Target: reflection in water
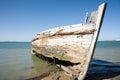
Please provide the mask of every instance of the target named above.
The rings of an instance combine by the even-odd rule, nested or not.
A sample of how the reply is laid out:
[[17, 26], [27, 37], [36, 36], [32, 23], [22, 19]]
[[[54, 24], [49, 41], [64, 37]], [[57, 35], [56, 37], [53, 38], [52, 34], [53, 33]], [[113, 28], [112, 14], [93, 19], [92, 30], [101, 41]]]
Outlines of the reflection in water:
[[32, 55], [32, 62], [33, 64], [31, 74], [32, 75], [31, 78], [33, 77], [37, 77], [42, 75], [45, 74], [49, 73], [49, 72], [58, 70], [58, 66], [57, 68], [55, 65], [48, 63], [45, 61], [44, 61], [36, 56], [34, 55]]

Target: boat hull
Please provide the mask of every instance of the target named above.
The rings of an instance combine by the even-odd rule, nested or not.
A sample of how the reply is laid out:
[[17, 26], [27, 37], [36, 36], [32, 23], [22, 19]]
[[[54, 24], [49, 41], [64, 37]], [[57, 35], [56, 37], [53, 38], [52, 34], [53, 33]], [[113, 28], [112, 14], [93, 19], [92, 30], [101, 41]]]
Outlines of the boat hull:
[[[63, 68], [65, 71], [78, 77], [79, 80], [83, 80], [86, 74], [90, 63], [93, 56], [96, 44], [100, 30], [102, 23], [103, 18], [104, 16], [106, 5], [106, 3], [103, 3], [103, 4], [99, 6], [98, 11], [93, 12], [91, 16], [91, 22], [90, 24], [86, 24], [88, 22], [85, 22], [85, 24], [79, 24], [66, 26], [56, 28], [44, 31], [38, 34], [37, 35], [32, 41], [32, 50], [35, 55], [39, 56], [43, 56], [47, 58], [52, 59], [56, 61], [61, 61], [63, 62], [59, 64], [61, 68]], [[62, 63], [66, 63], [66, 64], [67, 65], [62, 65]], [[65, 62], [69, 62], [67, 63]]]

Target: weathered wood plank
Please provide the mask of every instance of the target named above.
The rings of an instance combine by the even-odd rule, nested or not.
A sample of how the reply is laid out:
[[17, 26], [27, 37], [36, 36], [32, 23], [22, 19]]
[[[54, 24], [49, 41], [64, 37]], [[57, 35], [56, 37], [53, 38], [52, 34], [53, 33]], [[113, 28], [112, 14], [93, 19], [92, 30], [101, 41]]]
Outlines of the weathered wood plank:
[[103, 3], [103, 4], [99, 6], [97, 13], [96, 17], [95, 15], [96, 19], [95, 18], [96, 29], [97, 29], [94, 34], [90, 47], [88, 54], [89, 54], [86, 59], [85, 65], [84, 66], [80, 74], [79, 75], [78, 79], [81, 80], [83, 80], [86, 74], [90, 63], [94, 52], [95, 51], [95, 47], [97, 42], [98, 37], [102, 23], [105, 11], [106, 7], [106, 3]]

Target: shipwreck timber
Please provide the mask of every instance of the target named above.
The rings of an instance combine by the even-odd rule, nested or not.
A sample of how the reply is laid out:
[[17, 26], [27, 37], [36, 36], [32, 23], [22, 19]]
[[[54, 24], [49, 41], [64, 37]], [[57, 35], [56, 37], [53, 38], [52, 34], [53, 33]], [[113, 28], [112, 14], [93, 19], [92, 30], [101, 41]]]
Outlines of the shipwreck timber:
[[86, 74], [94, 52], [96, 44], [100, 30], [102, 23], [106, 7], [106, 3], [104, 3], [100, 5], [97, 11], [92, 12], [90, 19], [90, 21], [88, 24], [88, 16], [86, 16], [84, 24], [78, 24], [67, 26], [60, 27], [44, 31], [38, 34], [37, 35], [32, 41], [32, 50], [34, 54], [38, 55], [42, 55], [48, 58], [56, 59], [62, 61], [66, 62], [68, 61], [74, 65], [69, 65], [65, 66], [61, 64], [60, 63], [61, 68], [73, 75], [77, 76], [79, 80], [83, 80]]

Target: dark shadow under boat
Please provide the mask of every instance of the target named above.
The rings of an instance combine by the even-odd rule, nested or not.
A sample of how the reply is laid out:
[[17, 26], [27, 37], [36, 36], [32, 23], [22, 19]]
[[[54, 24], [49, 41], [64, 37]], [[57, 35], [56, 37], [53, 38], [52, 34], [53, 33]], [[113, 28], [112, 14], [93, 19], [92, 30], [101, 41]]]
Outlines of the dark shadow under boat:
[[116, 62], [117, 63], [114, 63], [102, 60], [97, 59], [93, 59], [88, 70], [87, 75], [85, 79], [86, 80], [101, 80], [105, 79], [116, 80], [120, 80], [120, 63]]

